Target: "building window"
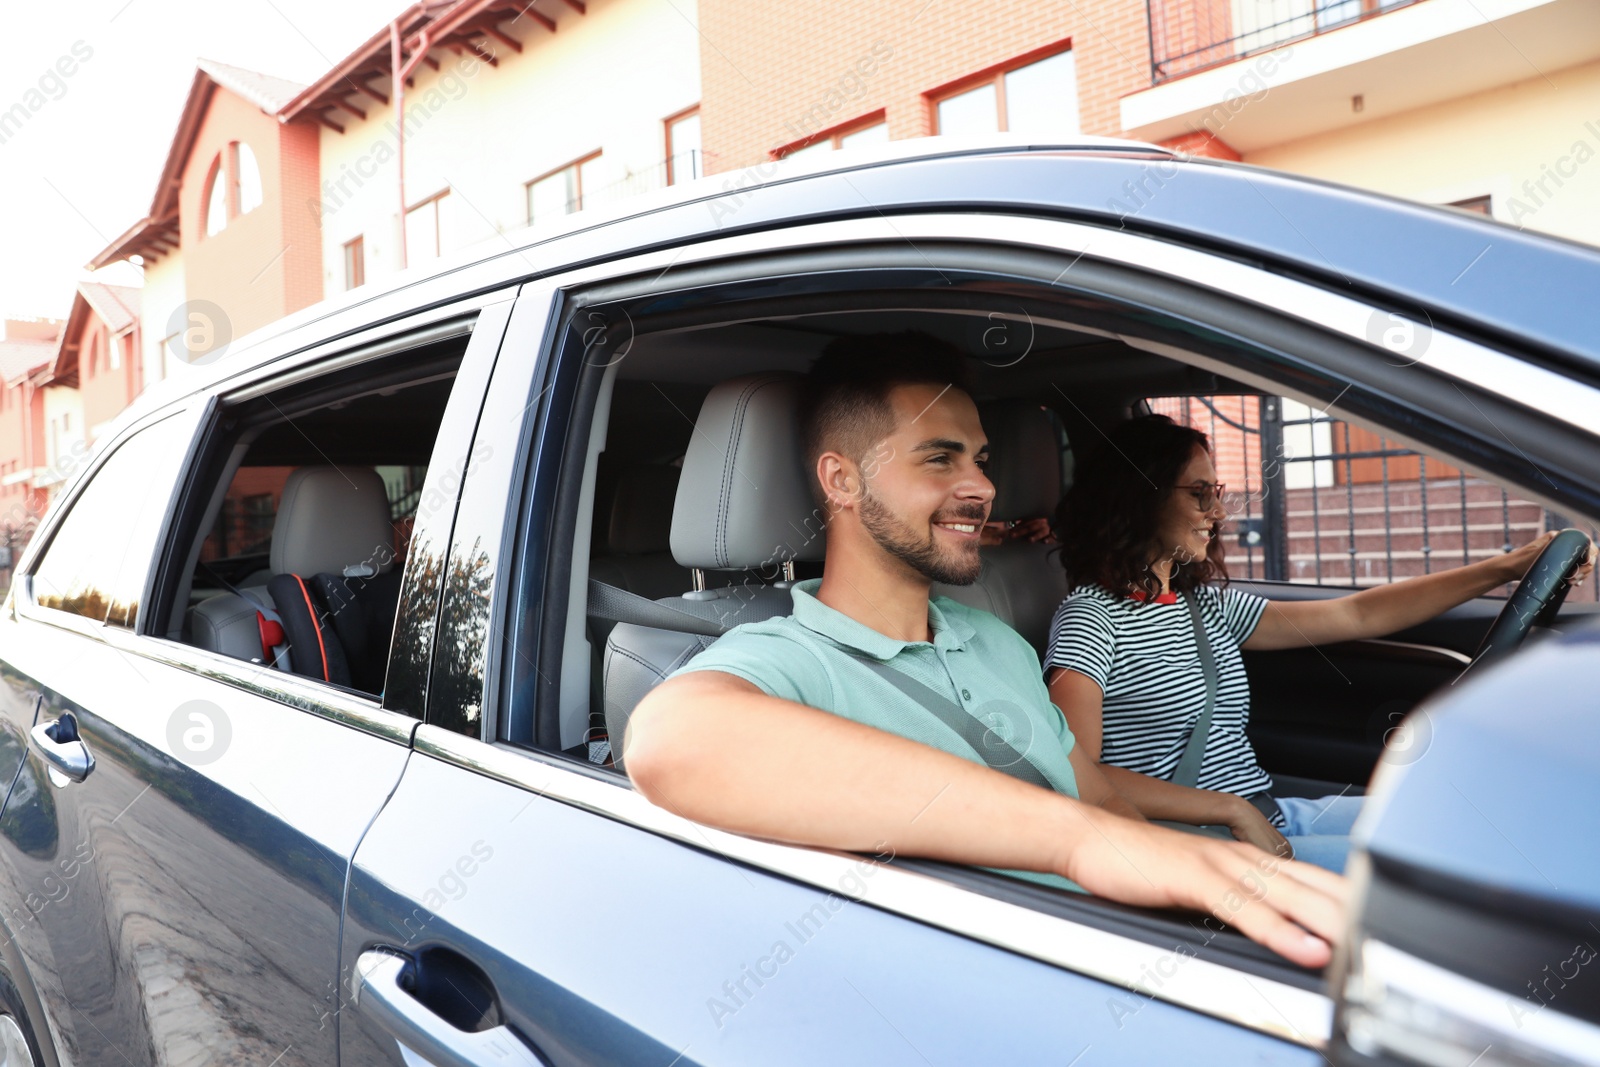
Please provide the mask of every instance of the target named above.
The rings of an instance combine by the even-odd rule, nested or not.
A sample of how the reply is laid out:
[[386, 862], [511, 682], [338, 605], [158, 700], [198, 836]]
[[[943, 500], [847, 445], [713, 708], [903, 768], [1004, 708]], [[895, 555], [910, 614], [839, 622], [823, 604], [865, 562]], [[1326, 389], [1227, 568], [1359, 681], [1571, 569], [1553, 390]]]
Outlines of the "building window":
[[205, 235], [209, 237], [221, 232], [233, 218], [251, 211], [262, 203], [263, 193], [261, 174], [255, 155], [247, 144], [231, 141], [214, 159], [209, 170], [204, 198], [205, 210]]
[[112, 370], [120, 369], [120, 355], [121, 343], [118, 337], [112, 334], [108, 329], [106, 333], [106, 343], [108, 368]]
[[364, 236], [359, 236], [343, 245], [344, 259], [345, 289], [349, 290], [364, 285]]
[[1049, 136], [1073, 135], [1080, 131], [1074, 54], [1067, 41], [1034, 52], [928, 93], [935, 110], [936, 133], [953, 135], [1010, 132]]
[[261, 204], [263, 199], [261, 174], [254, 154], [247, 144], [235, 142], [229, 146], [234, 155], [237, 195], [237, 214], [241, 215], [246, 214]]
[[697, 105], [665, 120], [666, 138], [666, 183], [670, 185], [699, 178], [703, 173], [701, 154], [701, 130], [699, 109]]
[[528, 219], [531, 224], [582, 210], [585, 189], [595, 190], [601, 151], [596, 151], [526, 183]]
[[209, 237], [220, 232], [225, 228], [228, 219], [227, 202], [227, 182], [223, 166], [223, 158], [220, 153], [213, 162], [207, 181], [207, 190], [205, 198], [205, 234]]
[[406, 258], [408, 265], [436, 258], [441, 254], [441, 205], [450, 190], [446, 189], [407, 210], [405, 219]]
[[889, 140], [885, 109], [879, 110], [820, 131], [800, 140], [789, 143], [771, 151], [772, 158], [782, 159], [830, 152], [834, 150], [872, 144], [885, 143]]

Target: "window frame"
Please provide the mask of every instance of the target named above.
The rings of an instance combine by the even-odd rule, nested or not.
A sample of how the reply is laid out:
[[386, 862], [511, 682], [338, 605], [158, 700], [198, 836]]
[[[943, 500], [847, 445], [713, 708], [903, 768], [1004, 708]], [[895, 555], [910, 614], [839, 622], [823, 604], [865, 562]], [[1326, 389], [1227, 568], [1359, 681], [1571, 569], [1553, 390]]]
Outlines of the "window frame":
[[345, 276], [345, 292], [365, 285], [365, 259], [364, 234], [361, 234], [343, 244]]
[[423, 211], [432, 211], [434, 250], [424, 259], [419, 259], [410, 245], [409, 234], [405, 239], [406, 265], [409, 267], [440, 258], [445, 250], [442, 228], [441, 202], [452, 192], [451, 187], [447, 186], [438, 191], [413, 203], [404, 213], [401, 222], [403, 232], [412, 216]]
[[[414, 677], [400, 680], [393, 694], [386, 683], [383, 700], [202, 649], [175, 639], [150, 624], [157, 619], [170, 619], [179, 580], [192, 574], [201, 539], [194, 515], [217, 486], [205, 479], [205, 465], [215, 460], [223, 398], [236, 403], [454, 336], [469, 335], [433, 454], [434, 460], [464, 463], [463, 427], [471, 434], [503, 333], [513, 291], [501, 288], [432, 308], [395, 323], [368, 327], [342, 337], [332, 323], [323, 324], [335, 340], [292, 336], [279, 343], [301, 346], [292, 359], [267, 359], [219, 386], [193, 394], [128, 428], [116, 441], [180, 409], [195, 419], [189, 447], [158, 540], [159, 550], [148, 577], [135, 628], [125, 630], [35, 605], [29, 595], [16, 595], [17, 614], [103, 641], [127, 655], [146, 658], [406, 745], [421, 715], [394, 709], [403, 695], [426, 683]], [[25, 594], [26, 576], [82, 490], [116, 448], [110, 446], [63, 494], [18, 564], [18, 594]], [[445, 545], [458, 496], [445, 484], [434, 484], [431, 465], [423, 493], [438, 490], [440, 504], [419, 517], [412, 533], [414, 544], [427, 534]], [[438, 597], [414, 619], [401, 616], [391, 641], [390, 666], [394, 666], [394, 642], [432, 633]], [[402, 582], [402, 600], [417, 586], [408, 563]], [[198, 536], [175, 538], [175, 530], [193, 530]]]
[[566, 202], [576, 205], [559, 217], [564, 217], [579, 213], [584, 210], [583, 166], [603, 156], [603, 148], [597, 148], [534, 177], [524, 183], [524, 204], [528, 226], [536, 223], [533, 210], [532, 190], [535, 185], [570, 170], [573, 174], [573, 184], [576, 191], [575, 196]]
[[[996, 86], [997, 132], [1004, 133], [1010, 130], [1005, 81], [1008, 74], [1063, 53], [1073, 51], [1074, 38], [1069, 37], [1036, 48], [927, 90], [923, 94], [929, 117], [929, 128], [935, 136], [940, 135], [938, 112], [940, 103], [989, 84]], [[1081, 110], [1081, 102], [1075, 94], [1075, 99]], [[1082, 126], [1080, 110], [1078, 126]]]
[[[213, 161], [208, 173], [201, 202], [201, 225], [199, 229], [201, 239], [209, 239], [222, 233], [235, 216], [231, 210], [226, 157], [226, 151], [219, 151]], [[211, 229], [213, 200], [220, 188], [223, 199], [221, 203], [220, 220], [215, 229]]]
[[835, 151], [841, 149], [844, 139], [880, 125], [887, 125], [887, 111], [884, 106], [816, 132], [807, 136], [769, 150], [769, 157], [777, 161], [794, 154], [827, 141]]
[[704, 154], [702, 146], [692, 149], [700, 158], [694, 165], [694, 169], [700, 173], [681, 179], [676, 173], [676, 160], [679, 153], [676, 149], [674, 133], [676, 125], [692, 117], [700, 118], [701, 106], [699, 102], [670, 115], [663, 119], [665, 174], [665, 185], [671, 186], [700, 177], [704, 175]]

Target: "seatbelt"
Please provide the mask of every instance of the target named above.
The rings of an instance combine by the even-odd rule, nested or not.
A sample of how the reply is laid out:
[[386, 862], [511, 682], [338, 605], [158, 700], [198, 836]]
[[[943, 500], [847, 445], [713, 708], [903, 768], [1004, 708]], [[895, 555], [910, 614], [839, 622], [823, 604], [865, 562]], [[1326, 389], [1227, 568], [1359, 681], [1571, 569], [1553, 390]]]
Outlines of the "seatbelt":
[[1174, 784], [1196, 788], [1202, 765], [1219, 687], [1218, 674], [1212, 650], [1206, 634], [1197, 599], [1191, 591], [1182, 595], [1188, 610], [1204, 676], [1206, 694], [1203, 712], [1192, 729], [1185, 749], [1170, 779]]
[[[1029, 783], [1055, 792], [1055, 787], [1034, 763], [959, 705], [930, 688], [881, 662], [860, 656], [853, 657], [934, 715], [966, 741], [990, 767]], [[588, 585], [587, 616], [702, 636], [720, 636], [732, 628], [723, 623], [687, 613], [590, 578]]]
[[[1192, 730], [1184, 751], [1171, 777], [1173, 783], [1196, 788], [1203, 762], [1219, 688], [1219, 674], [1212, 649], [1205, 630], [1198, 601], [1193, 591], [1183, 593], [1184, 601], [1188, 609], [1205, 680], [1206, 694], [1204, 710]], [[1245, 798], [1271, 822], [1280, 812], [1279, 804], [1265, 791]]]
[[259, 597], [233, 585], [212, 567], [201, 562], [200, 567], [206, 575], [219, 583], [230, 592], [256, 607], [258, 634], [261, 644], [264, 664], [285, 672], [290, 670], [287, 660], [289, 648], [280, 615]]
[[851, 653], [852, 657], [926, 710], [930, 711], [945, 725], [954, 731], [975, 750], [989, 767], [1023, 781], [1054, 792], [1056, 788], [1026, 753], [1020, 752], [964, 708], [935, 690], [880, 661]]

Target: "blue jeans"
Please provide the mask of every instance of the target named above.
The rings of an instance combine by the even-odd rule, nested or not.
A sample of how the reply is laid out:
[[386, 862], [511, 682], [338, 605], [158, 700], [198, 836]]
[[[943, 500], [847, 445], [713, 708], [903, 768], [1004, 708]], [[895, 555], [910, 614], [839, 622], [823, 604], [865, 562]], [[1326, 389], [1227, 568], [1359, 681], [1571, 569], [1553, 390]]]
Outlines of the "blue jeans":
[[1294, 849], [1295, 858], [1343, 874], [1350, 849], [1350, 830], [1361, 809], [1364, 798], [1360, 796], [1326, 796], [1321, 798], [1275, 797], [1287, 823], [1281, 830]]

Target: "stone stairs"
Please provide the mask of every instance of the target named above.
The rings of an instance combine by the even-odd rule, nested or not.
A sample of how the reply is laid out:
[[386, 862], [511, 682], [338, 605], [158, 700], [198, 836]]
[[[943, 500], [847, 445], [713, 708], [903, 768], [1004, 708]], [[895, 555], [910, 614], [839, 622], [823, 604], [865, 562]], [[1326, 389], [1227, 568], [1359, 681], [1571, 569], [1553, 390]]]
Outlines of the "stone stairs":
[[[1386, 488], [1382, 483], [1287, 490], [1289, 580], [1367, 586], [1445, 569], [1496, 555], [1529, 542], [1546, 530], [1546, 510], [1539, 504], [1503, 494], [1499, 487], [1474, 478], [1450, 479], [1391, 481]], [[1229, 539], [1230, 573], [1243, 578], [1248, 569], [1245, 549]], [[1260, 552], [1251, 550], [1256, 576], [1262, 574]], [[1257, 501], [1251, 511], [1259, 516], [1263, 504]]]

